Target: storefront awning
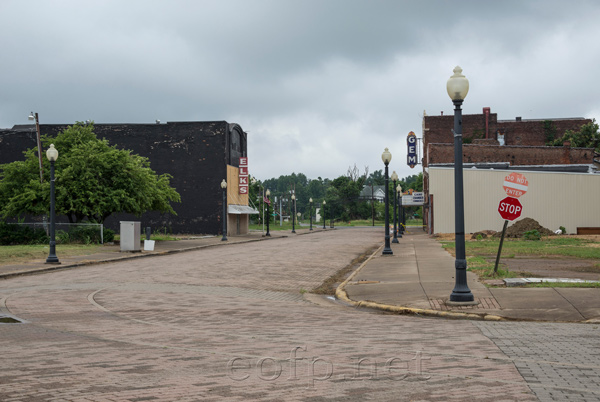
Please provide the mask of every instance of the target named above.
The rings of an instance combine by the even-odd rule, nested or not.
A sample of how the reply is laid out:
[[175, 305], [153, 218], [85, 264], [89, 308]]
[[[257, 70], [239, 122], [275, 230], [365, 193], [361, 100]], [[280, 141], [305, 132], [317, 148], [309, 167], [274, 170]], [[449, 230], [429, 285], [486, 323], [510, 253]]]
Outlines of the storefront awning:
[[259, 212], [251, 207], [243, 205], [228, 205], [228, 214], [258, 214]]

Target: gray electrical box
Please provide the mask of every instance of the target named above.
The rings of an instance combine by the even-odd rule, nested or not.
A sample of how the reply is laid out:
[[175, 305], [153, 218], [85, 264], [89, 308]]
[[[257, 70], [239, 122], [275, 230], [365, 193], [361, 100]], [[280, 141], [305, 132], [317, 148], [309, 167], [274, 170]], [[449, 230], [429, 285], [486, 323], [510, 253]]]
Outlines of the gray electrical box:
[[141, 251], [141, 222], [125, 221], [120, 221], [120, 251], [129, 251], [133, 252], [137, 251]]

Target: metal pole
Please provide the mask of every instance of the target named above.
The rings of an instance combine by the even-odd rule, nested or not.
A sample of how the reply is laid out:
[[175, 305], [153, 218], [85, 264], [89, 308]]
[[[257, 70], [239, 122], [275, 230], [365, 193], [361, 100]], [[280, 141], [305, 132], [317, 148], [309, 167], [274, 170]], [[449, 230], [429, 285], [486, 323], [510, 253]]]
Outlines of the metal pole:
[[50, 192], [50, 233], [49, 254], [46, 261], [47, 264], [61, 264], [56, 254], [55, 227], [55, 182], [54, 161], [50, 161], [51, 169]]
[[227, 241], [226, 232], [227, 234], [227, 218], [228, 220], [227, 213], [227, 198], [226, 189], [227, 188], [223, 189], [223, 235], [221, 240], [223, 241]]
[[372, 225], [374, 228], [375, 224], [375, 216], [374, 199], [374, 191], [373, 184], [371, 184], [372, 190], [372, 199], [371, 197], [372, 205]]
[[263, 189], [262, 194], [262, 234], [264, 237], [265, 233], [265, 229], [264, 231], [265, 225], [264, 219], [265, 211], [265, 194], [264, 196], [265, 190], [263, 186], [262, 191]]
[[394, 224], [394, 231], [392, 243], [399, 243], [397, 236], [397, 197], [396, 184], [396, 180], [393, 180], [393, 184], [394, 204], [394, 218], [393, 216]]
[[400, 223], [399, 225], [398, 232], [399, 230], [398, 237], [402, 239], [402, 234], [404, 233], [404, 229], [402, 225], [404, 222], [404, 211], [402, 207], [402, 198], [399, 192], [396, 192], [396, 196], [398, 199], [398, 203], [401, 213], [401, 215], [399, 211], [399, 215], [398, 219]]
[[309, 208], [310, 214], [310, 231], [314, 230], [313, 229], [312, 224], [312, 201], [310, 204], [310, 210]]
[[39, 159], [40, 179], [40, 183], [43, 183], [43, 173], [42, 156], [41, 137], [39, 123], [38, 112], [34, 113], [35, 121], [37, 139], [38, 155]]
[[405, 215], [405, 211], [402, 205], [402, 197], [403, 196], [399, 195], [399, 199], [400, 207], [402, 217], [402, 221], [403, 227], [402, 225], [401, 233], [404, 234], [406, 229], [405, 230], [406, 224]]
[[269, 211], [270, 201], [267, 195], [266, 209], [267, 211], [267, 231], [265, 236], [269, 237], [271, 236], [270, 233], [269, 226], [270, 222]]
[[293, 199], [293, 203], [292, 220], [292, 233], [296, 233], [295, 230], [295, 209], [296, 201], [297, 200]]
[[454, 115], [454, 141], [455, 165], [454, 169], [455, 191], [455, 241], [456, 247], [455, 274], [455, 286], [450, 296], [450, 301], [455, 302], [469, 302], [474, 301], [474, 297], [467, 284], [467, 266], [465, 246], [464, 209], [463, 178], [462, 136], [462, 109], [461, 111], [462, 100], [453, 100], [455, 106]]
[[508, 224], [508, 220], [505, 220], [503, 227], [500, 243], [499, 242], [499, 247], [496, 260], [495, 262], [494, 273], [495, 274], [497, 273], [500, 257], [506, 230]]
[[389, 255], [393, 254], [390, 244], [389, 221], [389, 182], [388, 169], [388, 165], [386, 162], [385, 167], [385, 194], [384, 198], [385, 202], [385, 243], [384, 248], [382, 254], [385, 255]]

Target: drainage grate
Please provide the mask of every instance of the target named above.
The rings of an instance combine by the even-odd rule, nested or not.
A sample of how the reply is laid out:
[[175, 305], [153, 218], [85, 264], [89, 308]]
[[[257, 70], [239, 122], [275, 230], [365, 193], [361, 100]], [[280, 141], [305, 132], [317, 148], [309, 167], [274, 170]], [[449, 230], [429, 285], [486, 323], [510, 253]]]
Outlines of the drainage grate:
[[446, 299], [429, 299], [430, 305], [432, 309], [442, 311], [448, 311], [481, 310], [492, 309], [496, 310], [501, 308], [499, 304], [495, 298], [477, 298], [474, 300], [480, 302], [476, 305], [458, 306], [449, 306], [445, 304]]

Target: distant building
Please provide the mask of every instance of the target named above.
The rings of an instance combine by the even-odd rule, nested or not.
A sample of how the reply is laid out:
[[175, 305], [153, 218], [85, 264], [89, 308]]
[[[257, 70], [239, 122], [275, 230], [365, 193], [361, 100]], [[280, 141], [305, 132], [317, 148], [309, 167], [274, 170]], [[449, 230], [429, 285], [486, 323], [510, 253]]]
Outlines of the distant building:
[[[178, 215], [150, 212], [138, 217], [128, 214], [116, 214], [108, 218], [105, 225], [116, 230], [120, 221], [142, 221], [142, 227], [150, 226], [155, 230], [164, 230], [174, 233], [221, 234], [223, 214], [221, 180], [227, 179], [228, 235], [248, 233], [249, 214], [259, 213], [248, 205], [248, 194], [240, 194], [239, 162], [242, 157], [247, 158], [247, 135], [238, 124], [231, 124], [224, 121], [209, 122], [171, 122], [161, 124], [94, 124], [95, 132], [98, 138], [106, 138], [110, 144], [148, 158], [152, 169], [158, 174], [168, 173], [172, 175], [171, 185], [180, 193], [182, 202], [171, 204]], [[0, 129], [0, 164], [23, 159], [23, 151], [37, 146], [35, 125], [17, 125], [10, 129]], [[47, 134], [53, 137], [68, 126], [64, 124], [40, 124], [41, 135]]]
[[384, 202], [385, 196], [385, 186], [373, 185], [364, 185], [359, 195], [359, 199], [364, 200], [374, 200], [378, 202]]
[[[498, 120], [496, 114], [486, 107], [481, 114], [463, 115], [462, 125], [463, 135], [463, 158], [465, 173], [468, 169], [515, 170], [584, 173], [595, 171], [594, 149], [588, 148], [572, 148], [567, 142], [561, 147], [550, 147], [545, 144], [564, 135], [567, 130], [577, 131], [593, 120], [582, 118], [524, 120], [518, 116], [515, 120]], [[442, 228], [434, 222], [434, 216], [438, 216], [440, 202], [444, 202], [444, 211], [448, 206], [448, 194], [434, 194], [443, 188], [447, 191], [447, 187], [439, 186], [442, 182], [433, 177], [454, 166], [454, 139], [453, 135], [454, 115], [446, 115], [430, 116], [425, 114], [423, 118], [423, 155], [422, 162], [424, 173], [423, 187], [425, 195], [424, 222], [432, 233]], [[465, 196], [478, 194], [478, 191], [485, 191], [477, 181], [470, 182], [465, 179]], [[435, 180], [438, 184], [435, 189], [429, 185]], [[478, 226], [467, 226], [467, 231]], [[472, 210], [465, 209], [472, 216]], [[449, 226], [444, 225], [443, 230], [447, 230]], [[443, 180], [449, 180], [446, 175]]]

